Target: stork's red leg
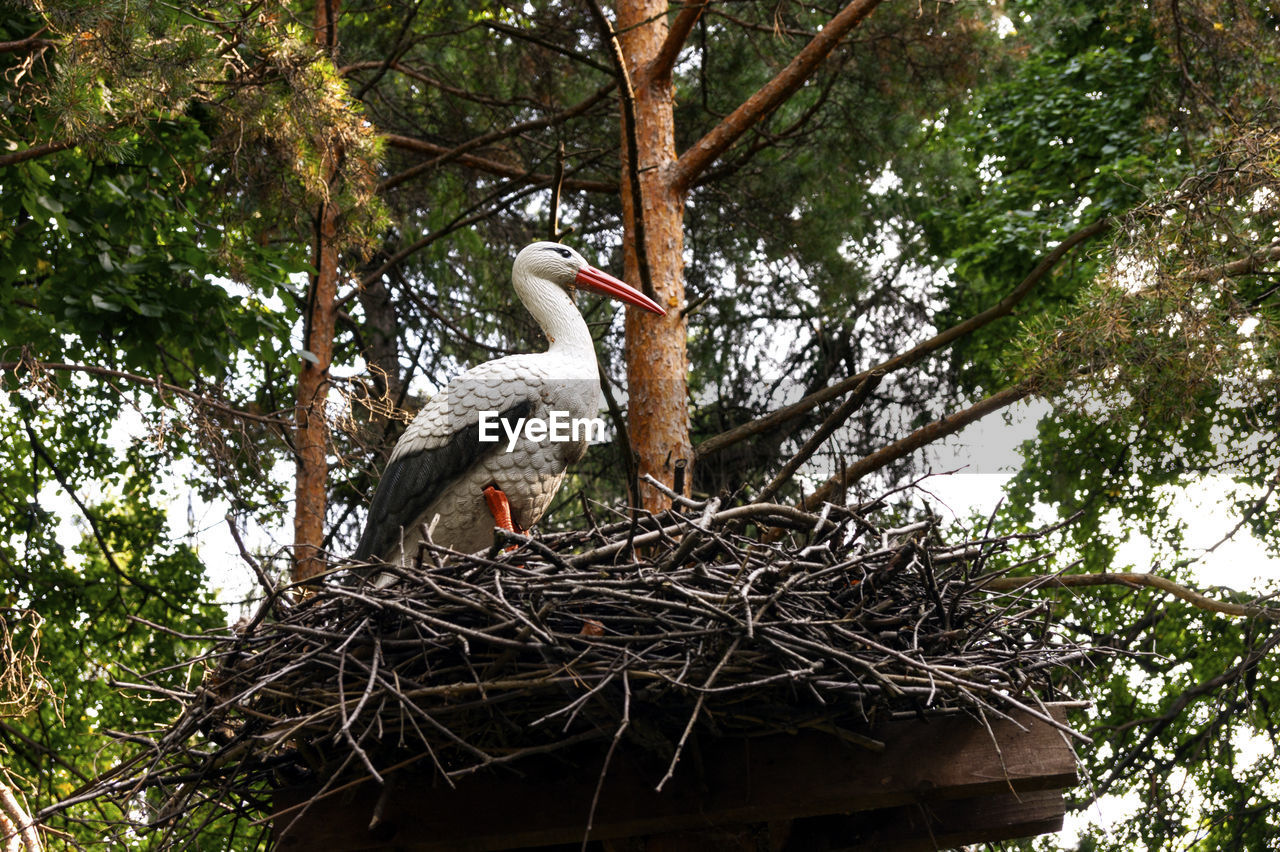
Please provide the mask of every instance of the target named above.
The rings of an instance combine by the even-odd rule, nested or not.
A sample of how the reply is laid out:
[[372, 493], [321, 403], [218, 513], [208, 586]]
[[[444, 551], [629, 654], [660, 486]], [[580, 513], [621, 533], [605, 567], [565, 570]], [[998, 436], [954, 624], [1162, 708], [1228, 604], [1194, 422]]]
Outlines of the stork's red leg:
[[488, 508], [494, 519], [496, 525], [508, 531], [519, 532], [513, 522], [508, 498], [503, 491], [492, 485], [486, 487], [483, 492]]

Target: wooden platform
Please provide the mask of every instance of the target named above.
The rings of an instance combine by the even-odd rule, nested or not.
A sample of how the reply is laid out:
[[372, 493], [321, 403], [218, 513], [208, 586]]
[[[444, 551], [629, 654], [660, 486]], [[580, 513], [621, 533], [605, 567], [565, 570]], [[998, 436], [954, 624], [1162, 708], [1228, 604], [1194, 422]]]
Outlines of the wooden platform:
[[[872, 733], [885, 747], [878, 751], [852, 745], [830, 734], [809, 731], [751, 739], [706, 741], [683, 757], [675, 776], [660, 795], [653, 790], [663, 768], [619, 749], [610, 766], [591, 830], [592, 848], [615, 852], [669, 852], [697, 850], [927, 850], [1034, 835], [1060, 829], [1064, 812], [1062, 790], [1076, 784], [1075, 756], [1057, 728], [1029, 717], [1013, 722], [991, 718], [991, 730], [966, 716], [886, 724]], [[404, 779], [384, 794], [371, 783], [314, 803], [299, 819], [294, 808], [315, 793], [310, 789], [279, 790], [275, 825], [280, 850], [395, 850], [476, 852], [560, 845], [580, 849], [603, 758], [603, 747], [574, 768], [543, 769], [523, 779], [508, 773], [462, 779], [454, 791], [437, 781]], [[371, 817], [380, 804], [379, 826], [370, 832]], [[1050, 708], [1059, 721], [1066, 717], [1063, 708]]]

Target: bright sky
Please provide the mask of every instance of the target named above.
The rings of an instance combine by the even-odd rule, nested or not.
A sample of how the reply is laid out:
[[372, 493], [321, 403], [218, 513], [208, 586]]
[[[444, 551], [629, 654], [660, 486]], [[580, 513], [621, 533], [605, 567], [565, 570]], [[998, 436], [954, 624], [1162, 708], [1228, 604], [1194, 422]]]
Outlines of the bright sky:
[[[1044, 403], [1022, 404], [1012, 410], [1016, 419], [1010, 424], [999, 416], [991, 416], [964, 429], [934, 459], [933, 470], [947, 473], [929, 478], [921, 486], [954, 519], [964, 519], [974, 510], [989, 514], [997, 504], [1022, 455], [1017, 450], [1021, 443], [1035, 434], [1035, 421], [1048, 411]], [[1212, 476], [1194, 487], [1175, 491], [1175, 516], [1187, 524], [1186, 546], [1179, 558], [1200, 558], [1192, 568], [1197, 584], [1205, 587], [1224, 586], [1244, 591], [1264, 583], [1280, 580], [1280, 559], [1268, 554], [1262, 544], [1245, 529], [1238, 530], [1228, 541], [1222, 541], [1238, 522], [1228, 509], [1227, 497], [1234, 484], [1227, 476]], [[1153, 562], [1151, 548], [1135, 534], [1117, 555], [1117, 563], [1133, 565], [1136, 570], [1148, 570]], [[1046, 512], [1046, 521], [1057, 520]]]

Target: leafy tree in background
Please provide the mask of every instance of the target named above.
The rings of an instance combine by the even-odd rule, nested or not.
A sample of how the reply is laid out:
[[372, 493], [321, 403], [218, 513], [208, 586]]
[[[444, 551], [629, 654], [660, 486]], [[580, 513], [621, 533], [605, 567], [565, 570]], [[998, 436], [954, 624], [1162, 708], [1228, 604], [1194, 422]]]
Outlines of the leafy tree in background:
[[[961, 317], [999, 293], [998, 283], [1043, 244], [1103, 215], [1113, 221], [1111, 247], [1061, 273], [1028, 300], [1021, 333], [1009, 345], [996, 328], [971, 336], [954, 350], [956, 372], [966, 384], [1029, 383], [1056, 405], [1043, 421], [993, 530], [1024, 530], [1047, 505], [1067, 519], [1035, 573], [1152, 572], [1186, 582], [1198, 557], [1184, 543], [1187, 486], [1232, 481], [1233, 515], [1275, 554], [1276, 411], [1276, 259], [1275, 62], [1276, 11], [1267, 3], [1169, 3], [1136, 8], [1068, 3], [1020, 3], [1007, 9], [1033, 48], [1006, 79], [983, 91], [940, 139], [969, 159], [971, 179], [929, 218], [935, 249], [953, 258], [955, 279], [966, 283], [949, 298]], [[1083, 639], [1138, 656], [1100, 659], [1077, 691], [1098, 702], [1089, 719], [1098, 744], [1082, 755], [1090, 782], [1079, 791], [1081, 808], [1097, 796], [1120, 795], [1141, 803], [1138, 817], [1122, 825], [1093, 827], [1087, 848], [1263, 848], [1273, 844], [1280, 829], [1264, 780], [1276, 771], [1274, 648], [1279, 639], [1273, 619], [1240, 620], [1183, 611], [1164, 599], [1118, 590], [1099, 590], [1058, 606]], [[1151, 544], [1152, 563], [1126, 566], [1120, 548], [1131, 536]], [[1223, 596], [1243, 603], [1252, 596], [1223, 590]]]
[[[360, 141], [368, 131], [349, 104], [326, 108], [333, 79], [297, 32], [258, 7], [208, 6], [198, 20], [163, 3], [8, 4], [0, 28], [0, 139], [0, 282], [0, 362], [4, 362], [3, 439], [4, 500], [0, 500], [0, 559], [6, 612], [35, 611], [43, 618], [41, 671], [56, 697], [22, 718], [0, 720], [4, 764], [29, 783], [30, 801], [57, 801], [127, 752], [102, 734], [109, 729], [143, 735], [172, 717], [169, 707], [125, 698], [111, 682], [190, 659], [197, 649], [186, 637], [226, 623], [192, 542], [175, 537], [164, 509], [186, 487], [225, 501], [239, 522], [276, 523], [289, 511], [271, 468], [288, 450], [289, 389], [299, 361], [289, 338], [303, 297], [293, 276], [307, 267], [297, 242], [305, 210], [331, 189], [317, 178], [316, 129], [349, 128], [353, 187], [362, 171]], [[175, 695], [195, 685], [199, 664], [170, 669]], [[101, 842], [99, 828], [71, 823], [66, 828], [84, 842]], [[360, 193], [350, 191], [347, 207], [359, 210]]]
[[[325, 548], [341, 555], [357, 529], [372, 479], [414, 399], [468, 364], [531, 345], [536, 331], [508, 293], [509, 260], [523, 243], [547, 233], [552, 189], [560, 188], [559, 222], [604, 265], [635, 269], [636, 225], [623, 200], [651, 164], [624, 153], [625, 82], [608, 40], [615, 29], [627, 61], [625, 12], [557, 2], [535, 7], [394, 1], [376, 4], [206, 4], [190, 15], [162, 4], [75, 2], [20, 6], [0, 26], [2, 53], [0, 278], [14, 295], [0, 302], [6, 389], [0, 560], [9, 605], [45, 616], [45, 670], [66, 696], [30, 718], [0, 722], [6, 757], [46, 803], [95, 771], [96, 730], [140, 731], [169, 717], [170, 707], [121, 700], [103, 674], [176, 662], [193, 650], [181, 637], [217, 623], [201, 561], [156, 508], [182, 479], [253, 524], [276, 528], [297, 518], [276, 468], [295, 464], [298, 498], [320, 486]], [[1188, 579], [1172, 487], [1223, 470], [1239, 480], [1239, 517], [1274, 548], [1274, 483], [1275, 361], [1275, 11], [1264, 2], [1034, 2], [874, 5], [797, 88], [728, 142], [687, 186], [676, 280], [689, 353], [688, 401], [696, 490], [755, 490], [875, 364], [896, 360], [838, 437], [776, 500], [878, 490], [915, 474], [918, 447], [1028, 396], [1056, 400], [992, 530], [1026, 530], [1048, 506], [1071, 519], [1035, 571], [1116, 572], [1119, 546], [1131, 532], [1157, 543], [1161, 574]], [[1085, 753], [1096, 793], [1145, 796], [1150, 818], [1097, 830], [1097, 848], [1266, 846], [1278, 829], [1257, 782], [1274, 769], [1275, 742], [1249, 767], [1232, 766], [1243, 737], [1272, 737], [1276, 683], [1264, 664], [1277, 636], [1270, 622], [1203, 615], [1151, 594], [1104, 587], [1062, 602], [1056, 611], [1094, 643], [1165, 655], [1100, 656], [1071, 691], [1099, 702], [1088, 721], [1100, 745]], [[670, 7], [682, 49], [670, 67], [674, 152], [692, 151], [801, 52], [839, 11], [799, 3]], [[613, 447], [593, 450], [548, 523], [572, 523], [581, 491], [609, 505], [627, 499], [625, 427], [619, 422]], [[622, 330], [591, 304], [614, 394], [622, 393]], [[57, 537], [52, 493], [70, 496], [84, 541], [67, 553]], [[337, 388], [352, 401], [343, 421], [329, 427]], [[325, 414], [320, 440], [304, 431], [313, 415]], [[175, 669], [175, 690], [200, 673]], [[368, 380], [340, 377], [363, 362]]]

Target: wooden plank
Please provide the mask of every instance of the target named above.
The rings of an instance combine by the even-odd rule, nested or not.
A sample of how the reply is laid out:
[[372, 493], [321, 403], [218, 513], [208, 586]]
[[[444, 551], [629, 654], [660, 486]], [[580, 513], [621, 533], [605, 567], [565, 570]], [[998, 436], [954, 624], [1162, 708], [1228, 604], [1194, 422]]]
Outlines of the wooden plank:
[[[845, 822], [828, 823], [828, 842], [821, 847], [836, 852], [879, 852], [890, 849], [900, 852], [922, 852], [1033, 836], [1061, 830], [1066, 807], [1060, 790], [1018, 793], [1011, 793], [959, 800], [948, 800], [881, 810], [837, 818]], [[798, 850], [816, 848], [801, 835], [796, 837]], [[802, 824], [801, 831], [810, 829]]]
[[[1076, 783], [1074, 755], [1057, 729], [1026, 716], [1017, 723], [992, 718], [991, 730], [967, 717], [955, 716], [934, 720], [890, 723], [874, 732], [886, 745], [880, 753], [847, 745], [832, 736], [811, 731], [746, 740], [711, 741], [684, 756], [678, 772], [660, 795], [653, 789], [664, 768], [620, 748], [610, 766], [594, 819], [593, 839], [632, 837], [809, 817], [1064, 788]], [[398, 785], [382, 802], [383, 828], [374, 838], [367, 827], [380, 794], [368, 783], [349, 795], [319, 802], [277, 840], [282, 851], [322, 848], [347, 852], [389, 848], [418, 852], [476, 852], [581, 841], [603, 758], [602, 752], [586, 756], [575, 769], [546, 770], [522, 779], [508, 774], [463, 778], [455, 791], [431, 779]], [[310, 790], [280, 791], [276, 802], [282, 810], [306, 799]], [[990, 812], [991, 819], [1009, 826], [1017, 816]], [[285, 815], [276, 819], [279, 833], [291, 819]]]
[[[602, 841], [603, 852], [785, 852], [796, 847], [787, 847], [792, 823], [754, 823], [720, 827], [699, 831], [677, 832], [629, 838], [613, 838]], [[578, 852], [579, 847], [575, 846], [572, 852]]]
[[949, 800], [798, 820], [791, 824], [759, 823], [701, 832], [681, 832], [604, 841], [604, 852], [755, 852], [764, 848], [776, 852], [808, 852], [819, 849], [828, 852], [914, 852], [1026, 837], [1061, 830], [1065, 808], [1061, 791], [1053, 790]]

